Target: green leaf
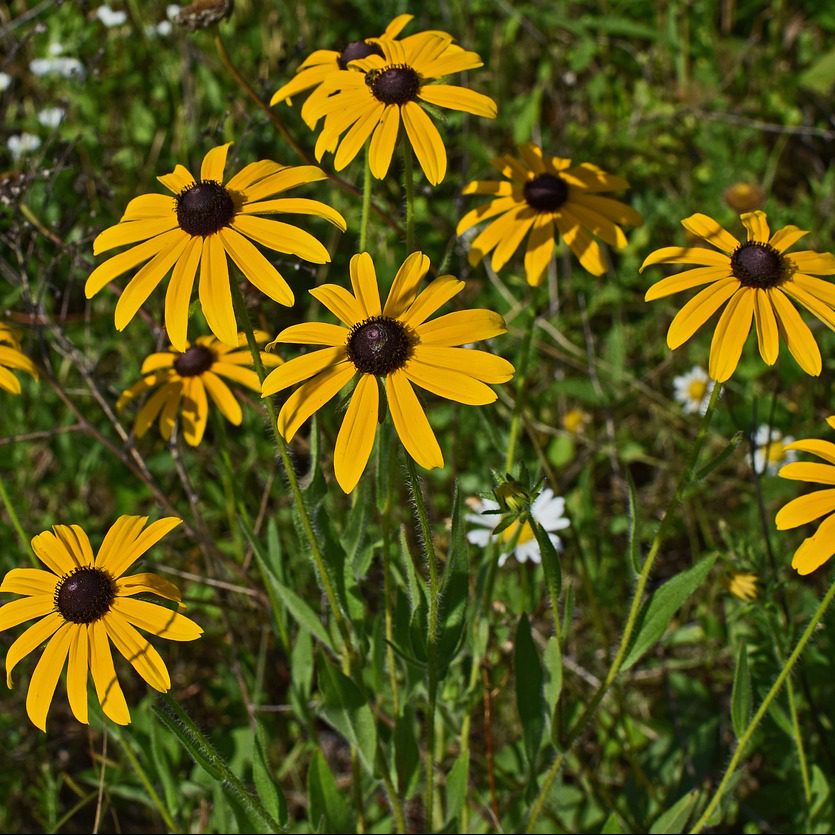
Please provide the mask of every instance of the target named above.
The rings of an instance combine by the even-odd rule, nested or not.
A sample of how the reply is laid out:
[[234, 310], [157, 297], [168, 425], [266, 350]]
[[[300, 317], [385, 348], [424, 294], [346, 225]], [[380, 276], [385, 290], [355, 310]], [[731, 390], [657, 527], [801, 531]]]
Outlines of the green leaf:
[[377, 734], [374, 718], [365, 696], [355, 683], [325, 660], [321, 666], [320, 683], [324, 698], [322, 714], [328, 722], [348, 740], [358, 751], [361, 759], [369, 773], [374, 774], [374, 765], [376, 752]]
[[554, 588], [557, 601], [561, 593], [562, 583], [562, 575], [559, 555], [547, 532], [531, 515], [528, 521], [539, 545], [542, 564], [549, 589]]
[[179, 794], [169, 765], [167, 753], [164, 749], [161, 734], [160, 724], [156, 722], [151, 722], [149, 734], [150, 738], [150, 749], [157, 776], [162, 785], [167, 809], [175, 816], [180, 806]]
[[404, 798], [408, 798], [414, 789], [419, 775], [420, 755], [415, 733], [415, 722], [414, 711], [409, 707], [405, 707], [403, 714], [397, 720], [394, 731], [394, 744], [395, 766], [397, 777], [397, 785], [400, 793]]
[[626, 478], [628, 489], [628, 512], [629, 524], [628, 543], [630, 563], [635, 574], [640, 574], [641, 568], [641, 559], [639, 537], [639, 515], [638, 508], [637, 493], [633, 478], [628, 467], [626, 468]]
[[338, 788], [334, 777], [321, 751], [317, 750], [312, 759], [308, 772], [309, 822], [313, 832], [352, 833], [356, 830], [351, 808]]
[[281, 600], [300, 626], [308, 631], [324, 645], [334, 651], [332, 639], [319, 617], [306, 602], [287, 586], [276, 579], [273, 575], [268, 575], [268, 581], [276, 589]]
[[446, 792], [447, 824], [453, 822], [461, 813], [468, 794], [469, 774], [469, 768], [470, 760], [468, 750], [457, 757], [450, 771], [447, 779]]
[[799, 76], [798, 82], [800, 86], [813, 91], [822, 95], [828, 95], [835, 86], [835, 50], [831, 50], [822, 56]]
[[683, 832], [698, 799], [698, 790], [694, 789], [683, 796], [671, 807], [657, 818], [649, 831], [650, 835], [663, 835], [668, 832], [672, 835]]
[[555, 636], [550, 636], [547, 642], [544, 654], [544, 665], [547, 676], [544, 686], [544, 693], [549, 715], [553, 715], [561, 693], [563, 677], [562, 656], [560, 645]]
[[717, 557], [715, 555], [703, 559], [694, 566], [673, 577], [656, 590], [642, 606], [637, 621], [635, 632], [620, 671], [625, 671], [632, 667], [661, 637], [677, 611], [705, 580]]
[[523, 614], [520, 618], [516, 633], [514, 653], [514, 665], [517, 708], [523, 728], [523, 740], [527, 758], [533, 774], [542, 741], [545, 724], [545, 699], [543, 690], [544, 676], [538, 652], [533, 640], [527, 615]]
[[286, 802], [280, 788], [274, 780], [267, 760], [268, 740], [267, 735], [261, 722], [257, 722], [255, 730], [255, 748], [252, 767], [254, 784], [259, 798], [264, 807], [282, 826], [287, 826], [288, 812]]
[[739, 445], [745, 438], [745, 433], [740, 430], [733, 435], [720, 453], [697, 470], [691, 481], [691, 486], [696, 484], [704, 479], [733, 455]]
[[626, 832], [619, 817], [616, 812], [611, 812], [605, 821], [601, 829], [601, 835], [622, 835]]
[[748, 661], [747, 646], [742, 640], [737, 655], [731, 700], [731, 718], [735, 735], [740, 738], [746, 729], [751, 715], [752, 697], [751, 681]]

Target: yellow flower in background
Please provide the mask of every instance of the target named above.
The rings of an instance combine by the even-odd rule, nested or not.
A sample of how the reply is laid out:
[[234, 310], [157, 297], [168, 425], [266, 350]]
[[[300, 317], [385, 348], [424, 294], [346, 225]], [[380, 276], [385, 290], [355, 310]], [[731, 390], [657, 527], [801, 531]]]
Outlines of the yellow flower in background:
[[19, 381], [10, 369], [21, 370], [29, 374], [34, 378], [38, 379], [38, 372], [33, 362], [22, 352], [20, 340], [16, 330], [7, 325], [0, 323], [0, 390], [4, 390], [12, 394], [17, 395], [21, 393], [21, 386]]
[[[814, 439], [804, 439], [788, 444], [785, 449], [811, 453], [826, 463], [802, 461], [789, 463], [781, 468], [778, 475], [783, 478], [833, 486], [804, 495], [792, 500], [782, 507], [776, 517], [776, 525], [779, 530], [791, 529], [812, 522], [825, 516], [814, 535], [805, 539], [793, 556], [792, 565], [801, 575], [809, 574], [829, 560], [835, 551], [835, 470], [835, 444], [829, 441]], [[835, 429], [835, 417], [829, 417], [828, 422]]]
[[114, 279], [144, 263], [125, 288], [115, 307], [115, 325], [121, 332], [169, 271], [173, 269], [165, 297], [165, 321], [169, 338], [177, 350], [185, 350], [189, 307], [195, 279], [199, 265], [199, 297], [204, 316], [217, 339], [236, 347], [238, 332], [233, 306], [227, 255], [255, 287], [278, 303], [289, 307], [294, 301], [293, 291], [275, 267], [253, 243], [318, 264], [330, 262], [329, 253], [315, 237], [295, 226], [259, 215], [280, 214], [305, 214], [326, 219], [344, 232], [347, 224], [338, 212], [319, 201], [303, 198], [266, 199], [300, 185], [324, 179], [327, 175], [315, 166], [283, 166], [267, 159], [249, 164], [223, 184], [229, 142], [213, 149], [204, 156], [198, 180], [182, 165], [157, 179], [175, 195], [147, 194], [131, 200], [119, 223], [103, 231], [94, 242], [94, 255], [128, 244], [138, 244], [100, 264], [88, 278], [84, 289], [89, 299]]
[[725, 581], [729, 592], [740, 600], [747, 601], [754, 601], [758, 596], [758, 585], [759, 579], [756, 574], [750, 573], [739, 572], [731, 575]]
[[465, 283], [448, 274], [437, 278], [418, 293], [418, 286], [430, 268], [429, 258], [417, 251], [402, 262], [383, 307], [374, 264], [368, 252], [355, 255], [350, 261], [350, 274], [353, 293], [338, 285], [326, 284], [309, 291], [341, 321], [341, 325], [313, 322], [290, 326], [279, 333], [275, 342], [328, 346], [288, 361], [270, 373], [264, 381], [262, 395], [269, 396], [296, 384], [303, 383], [287, 398], [278, 415], [278, 431], [290, 441], [303, 423], [351, 381], [359, 376], [335, 444], [334, 467], [337, 482], [346, 493], [353, 490], [364, 470], [373, 446], [380, 413], [380, 378], [400, 442], [417, 463], [426, 468], [443, 467], [443, 455], [412, 384], [444, 398], [474, 406], [494, 403], [497, 394], [487, 385], [508, 382], [515, 368], [502, 358], [481, 350], [458, 347], [507, 332], [503, 317], [487, 309], [474, 309], [452, 312], [428, 322], [429, 317], [464, 288]]
[[[169, 441], [178, 418], [182, 421], [183, 438], [193, 447], [201, 442], [207, 425], [209, 398], [229, 422], [238, 426], [242, 421], [242, 409], [222, 377], [253, 391], [260, 392], [261, 382], [253, 367], [253, 360], [244, 334], [238, 334], [238, 349], [232, 349], [210, 336], [199, 337], [193, 345], [186, 344], [186, 351], [180, 352], [172, 347], [170, 351], [150, 354], [144, 361], [141, 371], [143, 378], [121, 394], [116, 409], [120, 411], [137, 396], [156, 389], [139, 410], [133, 428], [136, 437], [142, 438], [158, 417], [161, 436]], [[278, 366], [282, 361], [275, 354], [260, 352], [264, 366]], [[269, 337], [265, 332], [255, 331], [257, 344], [264, 344]]]
[[46, 716], [63, 668], [67, 664], [67, 690], [70, 708], [78, 721], [88, 723], [88, 674], [92, 674], [95, 690], [105, 715], [118, 724], [129, 724], [130, 714], [114, 668], [110, 641], [150, 686], [163, 693], [172, 686], [166, 666], [156, 649], [138, 629], [168, 640], [191, 641], [203, 634], [198, 624], [169, 608], [134, 598], [137, 594], [152, 594], [177, 602], [182, 599], [175, 585], [151, 572], [124, 576], [126, 571], [148, 550], [183, 521], [174, 517], [163, 518], [146, 527], [147, 517], [121, 516], [108, 531], [95, 558], [87, 534], [78, 525], [56, 525], [32, 538], [32, 550], [49, 570], [19, 567], [6, 573], [0, 591], [25, 595], [0, 607], [0, 629], [6, 630], [38, 617], [9, 647], [6, 657], [7, 685], [11, 688], [13, 667], [40, 645], [48, 641], [31, 677], [26, 702], [28, 716], [39, 729], [45, 730]]
[[628, 243], [620, 225], [639, 225], [644, 221], [639, 213], [622, 202], [600, 195], [605, 192], [628, 189], [628, 181], [585, 162], [571, 168], [571, 160], [544, 155], [537, 145], [528, 143], [518, 146], [519, 156], [503, 155], [491, 163], [506, 179], [499, 181], [472, 181], [463, 190], [462, 194], [489, 195], [495, 199], [463, 215], [455, 232], [460, 236], [479, 223], [495, 217], [470, 244], [468, 259], [473, 267], [492, 251], [491, 268], [498, 271], [506, 264], [529, 233], [524, 265], [528, 284], [536, 286], [541, 283], [553, 255], [556, 236], [560, 235], [588, 272], [598, 276], [606, 271], [605, 256], [594, 235], [617, 249], [623, 249]]
[[[301, 108], [301, 116], [312, 130], [316, 122], [310, 118], [311, 107], [315, 105], [318, 100], [327, 95], [321, 86], [328, 77], [337, 72], [348, 69], [350, 62], [373, 55], [384, 56], [376, 38], [367, 38], [350, 42], [340, 51], [323, 49], [316, 50], [307, 57], [298, 68], [294, 77], [275, 92], [270, 101], [271, 106], [281, 102], [290, 103], [290, 98], [316, 87]], [[395, 17], [387, 26], [380, 39], [394, 40], [413, 18], [409, 13]]]
[[321, 83], [322, 94], [310, 108], [308, 117], [315, 122], [324, 115], [325, 121], [316, 145], [316, 155], [319, 160], [326, 151], [335, 151], [334, 166], [338, 172], [350, 163], [370, 139], [369, 163], [372, 174], [379, 179], [384, 178], [388, 172], [402, 122], [409, 142], [426, 177], [433, 186], [445, 179], [447, 160], [443, 139], [422, 105], [427, 105], [457, 110], [492, 119], [497, 116], [497, 106], [490, 97], [462, 87], [437, 83], [438, 78], [482, 66], [483, 62], [475, 52], [465, 51], [452, 43], [452, 36], [438, 32], [422, 32], [397, 41], [380, 39], [377, 44], [383, 55], [375, 54], [351, 62], [350, 69], [331, 74]]
[[647, 291], [645, 300], [650, 301], [699, 286], [708, 285], [687, 302], [673, 319], [667, 334], [668, 348], [676, 349], [690, 339], [722, 305], [726, 305], [716, 327], [710, 349], [709, 376], [722, 383], [734, 373], [753, 322], [756, 330], [760, 354], [767, 365], [773, 365], [779, 355], [779, 340], [782, 336], [794, 358], [807, 374], [818, 376], [822, 368], [820, 351], [813, 335], [789, 299], [800, 304], [830, 328], [835, 330], [835, 285], [815, 276], [835, 274], [835, 256], [809, 251], [787, 253], [788, 249], [808, 233], [791, 225], [771, 234], [765, 213], [756, 211], [739, 216], [748, 233], [746, 242], [741, 242], [705, 214], [695, 214], [681, 221], [686, 230], [714, 247], [666, 247], [655, 251], [646, 258], [641, 269], [657, 264], [693, 264], [699, 266], [660, 280]]
[[591, 421], [591, 415], [583, 409], [577, 407], [567, 411], [563, 416], [561, 421], [564, 430], [574, 435], [578, 435], [583, 433], [587, 424]]

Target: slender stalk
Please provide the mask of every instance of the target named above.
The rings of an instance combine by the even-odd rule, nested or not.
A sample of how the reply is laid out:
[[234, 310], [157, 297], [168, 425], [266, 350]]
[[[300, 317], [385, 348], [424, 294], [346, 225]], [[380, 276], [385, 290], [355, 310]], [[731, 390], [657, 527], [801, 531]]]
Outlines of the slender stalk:
[[[275, 408], [270, 398], [263, 398], [269, 415], [274, 439], [290, 489], [295, 507], [304, 531], [322, 588], [325, 593], [348, 655], [352, 659], [355, 655], [349, 625], [344, 615], [336, 594], [334, 585], [315, 532], [310, 514], [305, 503], [287, 445], [277, 428], [277, 417]], [[235, 304], [242, 321], [250, 350], [259, 379], [263, 381], [266, 375], [249, 313], [236, 282], [230, 281]]]
[[26, 535], [13, 503], [7, 491], [4, 478], [0, 478], [0, 497], [7, 512], [10, 521], [20, 541], [23, 551], [29, 555], [30, 559], [34, 566], [38, 564], [31, 550], [29, 540]]
[[638, 578], [620, 643], [606, 676], [569, 733], [564, 750], [557, 757], [548, 772], [535, 802], [532, 807], [526, 830], [532, 832], [565, 756], [579, 737], [585, 726], [616, 679], [626, 656], [637, 621], [645, 590], [655, 561], [677, 510], [681, 504], [686, 490], [692, 479], [722, 387], [720, 383], [715, 383], [709, 402], [690, 453], [689, 459], [654, 537]]
[[511, 474], [514, 461], [515, 453], [521, 426], [521, 422], [525, 398], [527, 375], [532, 349], [538, 311], [537, 300], [538, 295], [537, 288], [534, 288], [529, 298], [530, 314], [526, 325], [519, 368], [517, 369], [515, 383], [515, 396], [506, 452], [504, 471]]
[[704, 811], [690, 832], [690, 835], [696, 835], [704, 829], [719, 804], [741, 761], [752, 736], [769, 709], [802, 653], [835, 596], [835, 583], [833, 583], [824, 597], [777, 678], [741, 736], [720, 782]]
[[371, 175], [369, 155], [370, 155], [370, 144], [366, 150], [364, 168], [362, 201], [360, 231], [359, 236], [359, 251], [364, 252], [367, 248], [369, 213], [371, 201]]
[[411, 254], [415, 249], [415, 217], [414, 194], [414, 169], [411, 148], [408, 142], [404, 141], [402, 144], [403, 154], [405, 202], [406, 216], [406, 242], [407, 254]]
[[428, 706], [426, 732], [427, 740], [426, 789], [425, 799], [427, 832], [434, 832], [434, 768], [435, 746], [435, 721], [438, 679], [437, 658], [437, 643], [440, 593], [437, 563], [429, 520], [415, 463], [409, 454], [404, 450], [410, 487], [418, 523], [420, 536], [423, 541], [429, 570], [429, 602], [427, 640], [427, 676]]

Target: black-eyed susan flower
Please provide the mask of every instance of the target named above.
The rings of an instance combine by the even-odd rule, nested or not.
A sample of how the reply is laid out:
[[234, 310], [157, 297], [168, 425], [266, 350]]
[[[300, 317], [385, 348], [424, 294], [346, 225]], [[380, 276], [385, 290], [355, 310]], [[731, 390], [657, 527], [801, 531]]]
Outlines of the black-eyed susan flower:
[[[146, 358], [141, 369], [142, 379], [123, 392], [116, 403], [119, 411], [139, 395], [155, 390], [139, 410], [134, 425], [134, 434], [141, 439], [158, 417], [161, 436], [169, 440], [179, 416], [182, 423], [183, 438], [194, 447], [200, 443], [206, 429], [210, 399], [229, 422], [239, 426], [243, 417], [240, 405], [223, 378], [256, 392], [261, 390], [261, 381], [252, 366], [253, 360], [244, 334], [238, 334], [238, 349], [232, 349], [210, 336], [199, 337], [193, 345], [186, 344], [186, 349], [181, 352], [172, 347], [169, 351], [153, 353]], [[260, 352], [264, 366], [278, 366], [282, 361], [273, 353]], [[268, 340], [267, 333], [258, 331], [254, 334], [259, 345]]]
[[7, 325], [0, 323], [0, 389], [16, 395], [21, 393], [21, 384], [11, 369], [21, 370], [26, 372], [36, 379], [38, 378], [38, 372], [33, 362], [22, 352], [20, 340], [16, 330]]
[[48, 570], [18, 567], [5, 574], [0, 591], [24, 596], [0, 607], [0, 629], [6, 630], [38, 617], [11, 645], [6, 656], [7, 685], [11, 688], [13, 668], [27, 655], [48, 640], [31, 678], [25, 704], [30, 720], [40, 729], [45, 731], [46, 716], [63, 668], [67, 665], [67, 694], [72, 713], [81, 723], [88, 723], [88, 674], [92, 675], [94, 687], [104, 713], [117, 724], [128, 724], [131, 716], [114, 667], [110, 641], [150, 686], [163, 693], [170, 689], [170, 678], [164, 661], [140, 629], [157, 637], [189, 642], [202, 635], [202, 629], [188, 618], [168, 608], [136, 598], [139, 594], [151, 594], [179, 603], [181, 594], [173, 584], [151, 572], [124, 576], [137, 559], [183, 521], [167, 516], [147, 526], [148, 517], [121, 516], [108, 531], [95, 557], [85, 530], [76, 525], [56, 525], [32, 538], [32, 550]]
[[377, 43], [382, 54], [373, 54], [351, 62], [351, 67], [329, 75], [321, 84], [322, 94], [310, 108], [308, 117], [315, 122], [324, 115], [325, 121], [316, 145], [317, 160], [327, 151], [335, 151], [334, 166], [338, 172], [350, 163], [369, 139], [369, 164], [372, 174], [379, 179], [385, 178], [388, 171], [402, 122], [409, 142], [425, 175], [431, 184], [436, 185], [445, 178], [447, 159], [443, 139], [422, 104], [462, 111], [487, 118], [496, 118], [496, 103], [487, 96], [466, 88], [436, 82], [443, 76], [482, 66], [480, 57], [453, 44], [451, 35], [438, 32], [422, 32], [397, 41], [380, 39]]
[[[467, 521], [477, 526], [466, 533], [469, 543], [485, 548], [491, 540], [497, 543], [500, 554], [498, 563], [501, 568], [512, 555], [521, 563], [529, 561], [537, 564], [541, 563], [541, 551], [530, 522], [518, 520], [512, 522], [497, 534], [492, 533], [501, 520], [499, 503], [491, 499], [473, 501], [471, 506], [475, 513], [466, 515]], [[570, 520], [565, 517], [565, 498], [556, 496], [552, 489], [544, 488], [530, 504], [530, 515], [548, 534], [550, 541], [558, 551], [562, 550], [562, 542], [556, 532], [570, 526]]]
[[740, 218], [747, 231], [747, 241], [741, 242], [705, 214], [695, 214], [681, 221], [686, 230], [714, 247], [667, 247], [656, 250], [647, 257], [641, 269], [657, 264], [693, 264], [699, 266], [658, 281], [646, 292], [645, 299], [650, 301], [699, 286], [708, 285], [687, 302], [675, 316], [666, 335], [669, 349], [676, 349], [690, 339], [722, 306], [726, 305], [716, 327], [710, 348], [709, 371], [711, 378], [720, 382], [727, 380], [735, 370], [753, 321], [757, 334], [759, 353], [769, 366], [778, 358], [780, 337], [785, 340], [791, 354], [806, 373], [817, 376], [822, 368], [820, 351], [812, 333], [790, 300], [798, 303], [829, 327], [835, 330], [835, 285], [816, 276], [835, 274], [835, 256], [812, 251], [786, 252], [808, 232], [789, 225], [771, 235], [765, 212], [743, 213]]
[[119, 223], [103, 231], [94, 242], [95, 255], [126, 244], [134, 245], [98, 266], [86, 281], [85, 292], [89, 299], [114, 279], [144, 263], [125, 288], [115, 308], [116, 329], [123, 330], [164, 277], [173, 269], [165, 297], [165, 321], [171, 343], [179, 350], [185, 350], [189, 304], [199, 266], [199, 301], [210, 328], [217, 338], [232, 346], [237, 345], [238, 331], [234, 313], [227, 256], [256, 288], [281, 305], [291, 306], [295, 297], [286, 280], [253, 243], [318, 264], [331, 260], [326, 248], [311, 234], [285, 222], [260, 217], [273, 214], [305, 214], [326, 219], [344, 231], [347, 224], [337, 211], [318, 201], [304, 198], [272, 197], [300, 185], [324, 179], [326, 175], [316, 166], [283, 166], [267, 159], [249, 164], [224, 183], [224, 173], [229, 143], [214, 148], [204, 156], [198, 180], [182, 165], [157, 179], [175, 195], [145, 194], [130, 201]]
[[491, 267], [498, 272], [506, 264], [529, 233], [524, 264], [528, 283], [534, 287], [541, 283], [554, 251], [555, 237], [559, 234], [587, 271], [598, 276], [606, 271], [606, 259], [596, 236], [618, 250], [628, 245], [621, 225], [641, 225], [642, 216], [622, 202], [600, 195], [605, 192], [628, 189], [628, 182], [589, 163], [571, 166], [571, 160], [545, 155], [537, 145], [528, 143], [519, 146], [519, 156], [503, 155], [490, 163], [506, 178], [499, 181], [473, 181], [463, 188], [463, 194], [490, 195], [495, 199], [465, 214], [459, 222], [456, 231], [459, 236], [483, 221], [494, 218], [472, 241], [467, 257], [473, 267], [492, 251]]
[[[803, 461], [790, 462], [781, 468], [778, 475], [783, 478], [832, 486], [822, 490], [817, 490], [792, 500], [782, 507], [776, 517], [776, 525], [779, 530], [785, 530], [801, 526], [825, 517], [813, 535], [805, 539], [793, 556], [792, 565], [801, 575], [809, 574], [829, 560], [835, 551], [835, 443], [817, 439], [802, 439], [787, 445], [786, 449], [813, 454], [826, 463]], [[835, 429], [835, 417], [829, 417], [828, 422]]]
[[374, 263], [367, 252], [352, 257], [349, 268], [353, 293], [338, 285], [326, 284], [309, 291], [341, 321], [341, 325], [313, 322], [295, 325], [281, 331], [274, 341], [328, 346], [286, 362], [265, 378], [262, 393], [265, 397], [302, 382], [287, 399], [278, 414], [277, 428], [288, 442], [307, 419], [356, 377], [356, 384], [335, 444], [334, 467], [337, 482], [346, 493], [353, 490], [364, 470], [373, 447], [380, 410], [380, 395], [383, 388], [398, 436], [412, 459], [425, 468], [443, 467], [443, 455], [412, 384], [444, 398], [471, 405], [494, 403], [497, 394], [487, 385], [507, 382], [515, 371], [509, 361], [484, 351], [458, 347], [507, 332], [503, 317], [487, 309], [472, 309], [453, 312], [429, 321], [429, 316], [463, 289], [465, 283], [448, 274], [437, 278], [419, 293], [417, 287], [429, 269], [429, 258], [417, 251], [405, 260], [395, 276], [384, 307], [381, 303]]
[[325, 49], [317, 49], [307, 57], [298, 68], [294, 77], [275, 92], [270, 101], [271, 106], [285, 101], [289, 104], [292, 97], [309, 90], [314, 89], [300, 110], [301, 116], [311, 129], [315, 126], [316, 121], [310, 118], [311, 107], [315, 105], [317, 100], [328, 94], [321, 86], [324, 81], [334, 73], [348, 69], [350, 62], [373, 55], [384, 56], [377, 40], [383, 39], [394, 40], [413, 18], [411, 14], [402, 14], [393, 19], [379, 38], [368, 38], [349, 42], [341, 51]]
[[749, 572], [736, 572], [729, 575], [725, 580], [725, 584], [729, 592], [734, 596], [741, 600], [748, 602], [755, 600], [758, 596], [759, 591], [758, 587], [759, 579], [757, 575]]

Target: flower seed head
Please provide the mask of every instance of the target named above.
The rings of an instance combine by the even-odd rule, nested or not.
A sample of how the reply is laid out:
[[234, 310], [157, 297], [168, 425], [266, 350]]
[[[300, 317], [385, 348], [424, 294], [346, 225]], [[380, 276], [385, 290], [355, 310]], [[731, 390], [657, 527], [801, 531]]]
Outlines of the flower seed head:
[[104, 616], [110, 609], [116, 595], [115, 585], [109, 574], [103, 570], [89, 566], [75, 569], [58, 583], [55, 593], [55, 604], [58, 611], [66, 621], [79, 624], [90, 624]]
[[768, 244], [759, 242], [747, 242], [739, 246], [732, 254], [730, 260], [733, 274], [746, 287], [765, 289], [776, 286], [786, 278], [787, 273], [786, 264], [779, 252]]
[[348, 65], [351, 61], [365, 58], [371, 55], [377, 55], [384, 58], [383, 50], [375, 43], [369, 43], [361, 40], [348, 43], [337, 59], [338, 66], [343, 70], [347, 69]]
[[542, 173], [524, 185], [524, 197], [529, 206], [537, 211], [544, 212], [552, 212], [558, 210], [567, 200], [569, 191], [567, 183], [561, 177], [546, 173]]
[[212, 180], [201, 180], [190, 186], [178, 195], [176, 212], [180, 228], [190, 235], [203, 237], [215, 233], [229, 224], [235, 215], [235, 206], [231, 193], [219, 183]]
[[198, 376], [209, 370], [217, 358], [213, 351], [206, 346], [197, 344], [190, 347], [184, 352], [180, 354], [174, 362], [174, 369], [180, 377], [189, 377]]
[[382, 70], [375, 70], [367, 73], [365, 78], [366, 82], [371, 88], [373, 94], [377, 99], [385, 104], [391, 104], [402, 105], [415, 99], [421, 88], [421, 77], [414, 69], [406, 65], [395, 65]]
[[347, 345], [348, 356], [360, 373], [385, 376], [403, 367], [412, 354], [413, 338], [402, 323], [397, 320], [382, 316], [375, 316], [355, 325], [349, 335]]

